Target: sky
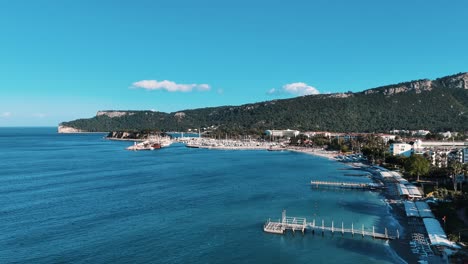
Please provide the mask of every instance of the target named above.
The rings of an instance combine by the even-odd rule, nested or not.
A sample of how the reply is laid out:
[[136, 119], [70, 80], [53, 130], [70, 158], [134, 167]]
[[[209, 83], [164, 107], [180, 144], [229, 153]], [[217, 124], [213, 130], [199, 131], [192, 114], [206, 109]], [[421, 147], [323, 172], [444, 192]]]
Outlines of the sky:
[[431, 79], [468, 70], [468, 19], [468, 1], [411, 0], [377, 1], [373, 0], [243, 1], [224, 1], [214, 0], [180, 1], [56, 0], [0, 0], [0, 126], [55, 126], [64, 121], [92, 117], [100, 110], [151, 110], [169, 112], [211, 106], [236, 105], [311, 94], [357, 91], [384, 85], [425, 78]]

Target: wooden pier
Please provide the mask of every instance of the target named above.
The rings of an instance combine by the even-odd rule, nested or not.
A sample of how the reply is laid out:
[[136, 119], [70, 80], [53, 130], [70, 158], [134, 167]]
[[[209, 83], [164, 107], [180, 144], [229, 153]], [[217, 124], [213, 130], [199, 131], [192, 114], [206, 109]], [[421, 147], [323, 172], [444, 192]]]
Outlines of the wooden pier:
[[265, 224], [263, 230], [268, 233], [280, 234], [284, 234], [287, 230], [291, 230], [293, 232], [300, 231], [304, 234], [308, 230], [312, 231], [313, 234], [317, 233], [321, 233], [323, 237], [324, 233], [330, 233], [333, 235], [336, 233], [340, 234], [340, 232], [343, 237], [345, 233], [350, 234], [354, 237], [354, 236], [371, 237], [375, 239], [379, 239], [390, 240], [399, 238], [399, 233], [397, 229], [396, 233], [396, 237], [388, 234], [387, 228], [385, 228], [385, 233], [380, 233], [375, 231], [375, 227], [373, 226], [371, 231], [365, 229], [363, 224], [360, 229], [359, 227], [355, 228], [353, 223], [351, 224], [351, 228], [345, 228], [343, 222], [341, 222], [341, 226], [336, 227], [333, 220], [331, 223], [331, 226], [325, 226], [324, 220], [321, 221], [321, 226], [319, 223], [317, 226], [315, 219], [311, 222], [307, 222], [306, 218], [298, 217], [290, 217], [286, 216], [286, 212], [287, 211], [283, 210], [282, 217], [279, 221], [272, 221], [269, 219]]
[[385, 186], [383, 184], [375, 183], [363, 183], [343, 182], [323, 181], [311, 181], [311, 185], [316, 187], [317, 189], [321, 186], [325, 187], [340, 188], [357, 189], [372, 190], [381, 189]]

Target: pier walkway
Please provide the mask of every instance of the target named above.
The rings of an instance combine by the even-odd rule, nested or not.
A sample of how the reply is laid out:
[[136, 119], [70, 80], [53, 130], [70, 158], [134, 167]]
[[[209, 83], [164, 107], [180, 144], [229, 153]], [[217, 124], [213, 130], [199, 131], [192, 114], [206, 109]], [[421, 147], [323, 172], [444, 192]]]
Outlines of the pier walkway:
[[383, 184], [375, 183], [363, 183], [343, 182], [323, 181], [311, 181], [311, 185], [316, 187], [317, 188], [321, 186], [326, 187], [342, 188], [355, 189], [364, 189], [368, 190], [381, 189], [385, 186]]
[[314, 234], [317, 232], [323, 234], [324, 236], [325, 232], [334, 234], [335, 233], [341, 233], [343, 236], [345, 233], [350, 234], [354, 237], [356, 235], [364, 237], [366, 236], [371, 237], [375, 239], [379, 239], [390, 240], [399, 238], [399, 230], [396, 231], [396, 236], [392, 236], [388, 234], [387, 227], [384, 233], [380, 233], [375, 231], [375, 227], [373, 226], [371, 231], [365, 229], [364, 224], [359, 228], [355, 229], [353, 224], [351, 224], [351, 228], [344, 228], [344, 223], [342, 222], [340, 227], [335, 227], [333, 220], [330, 226], [325, 226], [324, 220], [322, 220], [321, 225], [316, 225], [315, 219], [311, 222], [307, 222], [306, 218], [298, 217], [287, 217], [285, 209], [282, 214], [282, 219], [275, 221], [268, 220], [264, 226], [264, 231], [268, 233], [283, 234], [288, 230], [294, 231], [300, 231], [304, 234], [306, 230], [310, 230]]

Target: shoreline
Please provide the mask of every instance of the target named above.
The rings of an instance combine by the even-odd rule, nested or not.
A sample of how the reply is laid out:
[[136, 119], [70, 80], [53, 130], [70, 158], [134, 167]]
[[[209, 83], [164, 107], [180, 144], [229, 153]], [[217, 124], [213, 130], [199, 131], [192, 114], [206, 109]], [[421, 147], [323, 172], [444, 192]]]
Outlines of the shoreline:
[[[409, 226], [406, 215], [403, 208], [401, 207], [400, 198], [395, 195], [392, 184], [386, 183], [387, 188], [378, 195], [383, 198], [388, 208], [388, 213], [395, 222], [400, 233], [400, 239], [389, 240], [388, 245], [390, 250], [389, 254], [396, 260], [403, 263], [416, 263], [420, 260], [419, 257], [411, 252], [411, 248], [409, 243], [409, 239], [406, 235], [409, 229]], [[305, 154], [340, 162], [334, 157], [340, 154], [336, 151], [328, 151], [316, 148], [286, 147], [288, 148], [276, 148], [272, 151], [287, 151]], [[241, 147], [222, 147], [198, 146], [195, 147], [200, 148], [222, 150], [268, 150], [266, 146], [249, 148]], [[364, 171], [369, 172], [374, 175], [375, 171], [362, 163], [355, 165], [354, 164], [342, 163], [342, 164]]]
[[[418, 255], [411, 253], [410, 238], [407, 237], [407, 233], [410, 229], [404, 209], [402, 207], [401, 200], [391, 182], [384, 182], [387, 188], [380, 192], [379, 196], [383, 199], [388, 209], [388, 214], [395, 223], [400, 233], [400, 238], [398, 239], [388, 241], [389, 253], [395, 261], [405, 263], [416, 263], [420, 260]], [[284, 151], [295, 152], [327, 159], [339, 162], [335, 157], [340, 154], [338, 151], [327, 151], [320, 148], [284, 147], [286, 148], [275, 147], [271, 147], [271, 145], [250, 145], [236, 146], [191, 144], [187, 142], [184, 142], [186, 148], [193, 148], [219, 150], [231, 150], [250, 151], [248, 150]], [[370, 173], [375, 177], [378, 172], [365, 164], [359, 162], [351, 163], [339, 163]], [[122, 141], [143, 141], [146, 139], [132, 139], [110, 138], [105, 138], [109, 140]]]
[[141, 142], [146, 140], [148, 139], [135, 139], [121, 138], [105, 137], [103, 138], [108, 140], [115, 141], [128, 141]]
[[[403, 263], [418, 263], [419, 257], [411, 252], [410, 240], [407, 236], [407, 233], [410, 229], [404, 209], [402, 206], [400, 198], [396, 195], [396, 191], [392, 185], [387, 182], [385, 184], [388, 188], [381, 191], [379, 195], [383, 198], [388, 208], [388, 213], [395, 222], [400, 233], [400, 239], [389, 240], [388, 245], [391, 252], [389, 252], [395, 260], [397, 260]], [[335, 151], [328, 151], [317, 149], [286, 148], [289, 151], [296, 152], [325, 158], [339, 162], [338, 160], [333, 157], [340, 154]], [[342, 163], [342, 164], [364, 171], [369, 172], [374, 176], [375, 171], [371, 169], [363, 163], [354, 164]]]
[[301, 153], [314, 156], [325, 158], [328, 158], [326, 159], [337, 161], [335, 157], [335, 156], [339, 155], [339, 152], [335, 151], [328, 151], [316, 148], [305, 149], [297, 148], [289, 147], [291, 148], [286, 148], [285, 150], [293, 152]]
[[301, 153], [319, 157], [326, 158], [330, 160], [336, 160], [335, 156], [339, 155], [340, 153], [336, 151], [328, 151], [317, 148], [306, 148], [294, 147], [276, 148], [278, 147], [271, 148], [270, 145], [252, 146], [211, 146], [207, 145], [189, 144], [184, 144], [189, 148], [211, 149], [216, 150], [241, 150], [239, 151], [246, 150], [265, 150], [274, 152], [279, 151], [287, 151]]

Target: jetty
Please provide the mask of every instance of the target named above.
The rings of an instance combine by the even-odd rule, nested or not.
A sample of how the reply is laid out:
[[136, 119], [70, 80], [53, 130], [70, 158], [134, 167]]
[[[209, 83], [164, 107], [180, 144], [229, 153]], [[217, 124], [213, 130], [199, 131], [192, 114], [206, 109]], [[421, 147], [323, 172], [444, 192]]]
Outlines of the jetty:
[[396, 229], [396, 236], [389, 235], [387, 228], [386, 227], [384, 233], [376, 232], [374, 225], [371, 230], [366, 230], [363, 224], [359, 227], [355, 228], [353, 222], [350, 227], [344, 228], [344, 222], [341, 222], [341, 226], [335, 226], [334, 221], [331, 222], [331, 226], [326, 226], [323, 219], [320, 224], [316, 224], [315, 218], [312, 222], [307, 222], [307, 219], [302, 217], [290, 217], [286, 215], [286, 210], [283, 210], [282, 214], [282, 218], [277, 221], [268, 220], [264, 225], [264, 232], [278, 234], [285, 234], [287, 230], [291, 230], [294, 234], [295, 231], [301, 231], [304, 235], [306, 231], [310, 231], [314, 234], [322, 234], [323, 237], [326, 233], [334, 235], [335, 233], [343, 235], [350, 234], [353, 236], [371, 237], [375, 239], [391, 240], [395, 239], [399, 239], [399, 231]]
[[317, 187], [315, 188], [324, 187], [341, 188], [356, 189], [375, 190], [384, 188], [384, 185], [380, 183], [363, 183], [347, 182], [327, 181], [311, 181], [311, 185]]

